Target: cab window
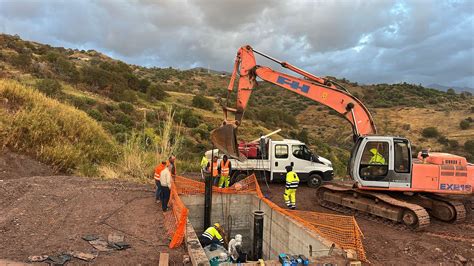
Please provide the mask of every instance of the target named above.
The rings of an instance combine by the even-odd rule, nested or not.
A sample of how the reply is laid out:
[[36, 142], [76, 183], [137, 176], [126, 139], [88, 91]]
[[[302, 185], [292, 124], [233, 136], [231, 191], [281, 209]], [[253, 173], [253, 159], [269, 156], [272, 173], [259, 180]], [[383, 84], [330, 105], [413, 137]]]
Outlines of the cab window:
[[304, 160], [306, 160], [310, 161], [311, 159], [311, 155], [312, 155], [308, 148], [304, 145], [292, 145], [292, 153], [294, 157]]
[[280, 145], [275, 145], [275, 158], [279, 158], [280, 159], [284, 158], [288, 158], [288, 146], [286, 145], [278, 144]]
[[399, 173], [409, 173], [410, 171], [410, 164], [411, 164], [410, 160], [411, 158], [409, 145], [407, 140], [395, 140], [394, 145], [394, 170]]
[[372, 141], [367, 143], [363, 151], [360, 166], [360, 175], [362, 179], [372, 181], [381, 181], [388, 175], [389, 155], [389, 146], [388, 142], [378, 141]]

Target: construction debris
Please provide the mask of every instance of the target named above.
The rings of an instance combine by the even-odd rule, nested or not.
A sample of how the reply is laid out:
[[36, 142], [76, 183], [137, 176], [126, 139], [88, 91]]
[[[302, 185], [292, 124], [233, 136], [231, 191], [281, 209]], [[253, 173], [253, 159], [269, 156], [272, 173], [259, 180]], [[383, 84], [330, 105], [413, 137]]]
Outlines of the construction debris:
[[48, 255], [41, 255], [39, 256], [29, 256], [28, 259], [30, 262], [40, 262], [45, 261], [48, 257]]
[[48, 258], [43, 262], [49, 263], [47, 264], [58, 265], [63, 265], [69, 261], [70, 259], [71, 261], [71, 256], [67, 254], [59, 254], [61, 255], [53, 256], [48, 256]]
[[92, 253], [78, 252], [75, 251], [67, 253], [73, 257], [86, 261], [91, 261], [97, 257], [98, 255], [98, 253]]

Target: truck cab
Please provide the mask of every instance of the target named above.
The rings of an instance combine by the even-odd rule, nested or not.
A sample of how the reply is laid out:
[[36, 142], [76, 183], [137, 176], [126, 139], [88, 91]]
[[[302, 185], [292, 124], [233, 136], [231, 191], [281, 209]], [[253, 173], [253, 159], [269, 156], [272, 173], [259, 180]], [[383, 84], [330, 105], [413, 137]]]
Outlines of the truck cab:
[[[247, 143], [241, 142], [239, 145], [239, 152], [247, 158], [241, 161], [234, 159], [230, 159], [232, 165], [231, 178], [231, 184], [238, 181], [253, 173], [266, 178], [271, 181], [284, 181], [286, 176], [286, 166], [291, 165], [300, 178], [300, 182], [307, 182], [310, 187], [318, 187], [324, 182], [333, 180], [333, 172], [332, 163], [327, 159], [315, 154], [302, 141], [291, 139], [287, 139], [276, 141], [269, 138], [265, 138], [256, 143]], [[211, 159], [211, 151], [207, 151], [206, 156]], [[223, 154], [219, 154], [218, 149], [214, 152], [221, 158]]]

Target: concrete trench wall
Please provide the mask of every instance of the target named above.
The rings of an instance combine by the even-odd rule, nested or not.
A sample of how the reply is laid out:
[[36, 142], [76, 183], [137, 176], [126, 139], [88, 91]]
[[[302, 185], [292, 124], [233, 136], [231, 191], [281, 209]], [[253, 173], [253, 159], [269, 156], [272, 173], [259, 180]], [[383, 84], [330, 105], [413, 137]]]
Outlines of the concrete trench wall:
[[[243, 247], [249, 254], [252, 250], [253, 236], [253, 211], [260, 210], [264, 212], [263, 255], [265, 260], [272, 259], [278, 259], [278, 254], [282, 253], [293, 254], [301, 254], [307, 257], [314, 257], [325, 256], [333, 243], [306, 228], [301, 224], [273, 209], [267, 204], [255, 195], [251, 194], [221, 194], [213, 193], [211, 223], [219, 222], [225, 229], [227, 233], [230, 228], [231, 238], [236, 234], [241, 234], [243, 237]], [[198, 236], [203, 232], [204, 206], [204, 195], [184, 195], [180, 197], [189, 210], [188, 219]], [[335, 252], [340, 253], [340, 250], [336, 249]]]

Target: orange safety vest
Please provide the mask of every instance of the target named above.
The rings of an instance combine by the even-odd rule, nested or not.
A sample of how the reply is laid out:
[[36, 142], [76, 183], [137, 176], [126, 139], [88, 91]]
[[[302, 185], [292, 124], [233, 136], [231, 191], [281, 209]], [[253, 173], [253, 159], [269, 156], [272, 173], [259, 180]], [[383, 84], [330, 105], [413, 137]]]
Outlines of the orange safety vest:
[[163, 169], [164, 170], [166, 166], [166, 165], [160, 163], [155, 169], [154, 178], [155, 180], [159, 181], [160, 179], [160, 175]]
[[[213, 171], [212, 173], [212, 177], [214, 177], [218, 176], [218, 162], [212, 162], [212, 168], [213, 168], [212, 171]], [[210, 166], [211, 168], [211, 165], [209, 165], [209, 170], [208, 168], [209, 173], [211, 171]]]
[[224, 165], [224, 161], [222, 159], [221, 164], [221, 175], [224, 176], [229, 176], [229, 169], [230, 171], [229, 166], [230, 162], [231, 161], [227, 160]]

